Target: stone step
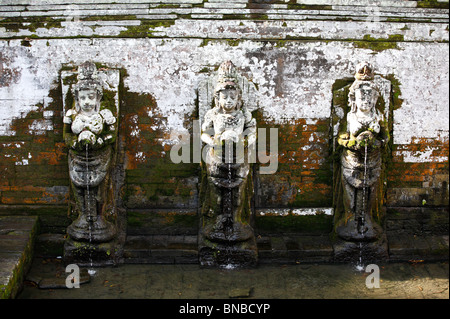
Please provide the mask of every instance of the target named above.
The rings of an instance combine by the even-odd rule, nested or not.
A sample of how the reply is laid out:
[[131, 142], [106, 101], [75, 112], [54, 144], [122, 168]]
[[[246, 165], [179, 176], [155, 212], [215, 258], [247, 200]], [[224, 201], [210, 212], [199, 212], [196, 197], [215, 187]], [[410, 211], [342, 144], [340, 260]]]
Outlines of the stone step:
[[37, 236], [36, 240], [34, 256], [38, 258], [52, 258], [59, 257], [63, 256], [64, 252], [65, 234], [59, 234], [45, 233]]
[[[197, 236], [173, 236], [155, 235], [153, 236], [128, 236], [124, 249], [124, 263], [151, 263], [170, 264], [189, 263], [198, 264]], [[261, 264], [274, 263], [324, 262], [331, 262], [333, 258], [333, 249], [327, 236], [265, 236], [257, 238], [257, 242], [259, 255], [259, 260]]]
[[333, 262], [333, 248], [328, 236], [310, 236], [286, 235], [284, 236], [266, 236], [257, 238], [259, 261], [261, 264], [276, 263], [300, 263]]
[[32, 262], [35, 239], [38, 232], [38, 216], [0, 216], [0, 299], [9, 299], [15, 298], [21, 287], [24, 278]]
[[124, 248], [123, 263], [149, 263], [153, 264], [194, 263], [198, 263], [197, 242], [197, 236], [177, 235], [173, 236], [165, 235], [152, 235], [148, 236], [128, 236]]
[[[259, 264], [288, 263], [329, 263], [334, 261], [334, 251], [329, 236], [315, 235], [307, 236], [291, 235], [258, 236], [257, 240], [259, 260]], [[153, 263], [168, 264], [190, 263], [194, 264], [198, 263], [197, 236], [173, 236], [155, 235], [153, 236], [128, 236], [124, 251], [124, 263]], [[413, 260], [436, 261], [448, 260], [449, 248], [449, 236], [422, 236], [404, 235], [400, 236], [390, 234], [388, 238], [390, 261], [408, 261]]]
[[31, 4], [11, 3], [0, 3], [0, 17], [17, 17], [26, 18], [41, 17], [68, 18], [74, 16], [80, 17], [93, 16], [130, 16], [134, 15], [139, 19], [175, 19], [179, 17], [183, 18], [187, 15], [193, 15], [198, 18], [204, 15], [208, 16], [212, 19], [220, 19], [232, 16], [238, 19], [246, 18], [253, 19], [269, 19], [296, 19], [301, 20], [316, 19], [350, 19], [357, 20], [362, 17], [366, 19], [373, 16], [383, 19], [414, 19], [418, 21], [422, 19], [447, 19], [449, 8], [416, 8], [415, 2], [383, 1], [377, 4], [372, 0], [369, 5], [357, 5], [336, 1], [324, 6], [323, 4], [316, 8], [317, 4], [313, 3], [305, 6], [289, 6], [285, 4], [249, 4], [247, 0], [240, 2], [205, 2], [200, 6], [191, 0], [177, 2], [165, 1], [163, 6], [156, 2], [149, 2], [145, 3], [121, 1], [117, 2], [103, 1], [92, 3], [85, 1], [79, 5], [71, 2], [55, 1], [55, 3], [41, 2]]
[[[199, 4], [203, 3], [203, 0], [169, 0], [165, 1], [159, 0], [117, 0], [119, 1], [111, 0], [85, 0], [81, 1], [84, 4], [108, 4], [112, 5], [116, 3], [129, 4], [143, 3], [154, 4]], [[73, 5], [75, 1], [71, 0], [42, 0], [38, 1], [34, 0], [2, 0], [2, 4], [7, 5], [37, 5], [35, 4], [44, 5], [61, 5], [66, 4]]]
[[[197, 235], [129, 235], [125, 244], [122, 263], [137, 264], [198, 264]], [[260, 264], [281, 263], [326, 263], [333, 262], [334, 251], [328, 235], [303, 235], [293, 234], [291, 235], [276, 235], [258, 236], [257, 241]], [[437, 235], [415, 236], [411, 234], [399, 234], [395, 232], [387, 232], [390, 261], [407, 261], [414, 260], [437, 261], [448, 260], [449, 252], [449, 235]], [[47, 258], [62, 256], [64, 243], [64, 234], [42, 234], [37, 237], [35, 256]], [[11, 241], [5, 241], [5, 245], [11, 245]]]
[[[135, 41], [142, 41], [136, 38], [148, 37], [158, 41], [162, 37], [175, 38], [184, 38], [194, 41], [198, 39], [208, 39], [221, 40], [236, 39], [236, 34], [239, 34], [239, 41], [253, 40], [284, 41], [302, 41], [307, 39], [321, 41], [342, 41], [352, 47], [355, 41], [422, 42], [448, 41], [447, 19], [430, 19], [434, 21], [424, 23], [408, 22], [406, 28], [404, 23], [390, 22], [383, 22], [381, 30], [378, 24], [366, 23], [365, 17], [360, 17], [361, 21], [320, 20], [322, 16], [311, 16], [310, 21], [302, 20], [305, 24], [299, 24], [297, 20], [288, 19], [282, 20], [275, 19], [268, 21], [241, 20], [238, 25], [235, 20], [211, 20], [198, 17], [191, 19], [176, 19], [170, 16], [170, 27], [153, 27], [151, 23], [146, 25], [143, 20], [135, 20], [142, 24], [142, 32], [135, 33], [134, 29], [136, 25], [130, 22], [132, 20], [109, 22], [99, 22], [100, 27], [96, 27], [95, 21], [78, 21], [75, 29], [72, 21], [60, 21], [61, 27], [48, 28], [44, 27], [32, 28], [24, 22], [18, 27], [14, 22], [5, 22], [0, 29], [0, 38], [32, 37], [37, 44], [39, 39], [63, 39], [69, 37], [89, 38], [107, 36], [106, 42], [110, 44], [114, 37], [136, 37]], [[66, 39], [68, 47], [76, 39]], [[160, 17], [155, 14], [151, 19]], [[19, 46], [21, 42], [19, 38], [17, 42]], [[392, 39], [388, 37], [395, 35]], [[381, 21], [387, 18], [380, 18]]]
[[388, 234], [389, 252], [390, 260], [393, 261], [409, 261], [413, 260], [436, 261], [449, 260], [449, 235], [432, 235], [424, 236]]
[[364, 6], [380, 6], [403, 7], [416, 7], [418, 2], [414, 1], [409, 1], [387, 0], [351, 0], [353, 1], [345, 0], [297, 0], [297, 4], [310, 5], [341, 5]]
[[376, 16], [381, 19], [415, 19], [419, 21], [422, 19], [444, 19], [448, 18], [448, 10], [442, 9], [439, 11], [424, 11], [420, 10], [412, 12], [399, 10], [395, 11], [376, 10], [376, 13], [369, 10], [345, 10], [346, 8], [339, 7], [333, 10], [308, 10], [286, 9], [276, 9], [268, 10], [264, 9], [226, 8], [178, 8], [164, 9], [156, 8], [152, 9], [127, 7], [129, 8], [115, 7], [109, 8], [95, 7], [89, 8], [85, 7], [76, 9], [55, 7], [36, 10], [25, 11], [18, 8], [7, 6], [0, 6], [0, 12], [2, 17], [44, 17], [65, 18], [75, 16], [81, 17], [92, 16], [129, 16], [136, 15], [138, 19], [148, 19], [149, 16], [159, 17], [159, 19], [164, 19], [169, 16], [175, 19], [180, 15], [188, 15], [193, 14], [197, 16], [206, 15], [218, 15], [222, 16], [232, 15], [241, 17], [254, 18], [256, 14], [267, 15], [267, 19], [283, 19], [288, 17], [299, 20], [312, 19], [342, 19], [344, 18], [356, 20], [361, 17], [365, 19], [372, 16]]

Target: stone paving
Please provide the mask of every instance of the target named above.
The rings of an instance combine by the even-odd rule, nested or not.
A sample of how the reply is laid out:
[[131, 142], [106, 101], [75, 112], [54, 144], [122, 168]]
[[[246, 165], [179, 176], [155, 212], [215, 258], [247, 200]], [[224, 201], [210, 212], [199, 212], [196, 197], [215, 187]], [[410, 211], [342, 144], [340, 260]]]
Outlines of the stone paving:
[[366, 285], [366, 279], [371, 273], [357, 270], [352, 265], [308, 264], [284, 265], [261, 265], [254, 269], [222, 270], [201, 268], [197, 265], [148, 265], [123, 265], [107, 268], [97, 268], [97, 273], [91, 277], [89, 283], [81, 284], [79, 289], [41, 289], [49, 286], [52, 277], [56, 287], [65, 281], [67, 274], [61, 260], [36, 258], [26, 280], [24, 289], [18, 297], [22, 299], [39, 298], [51, 299], [64, 298], [138, 298], [161, 299], [228, 299], [234, 297], [249, 299], [399, 299], [449, 299], [449, 271], [448, 262], [440, 262], [428, 263], [420, 262], [380, 264], [380, 287], [369, 289]]
[[[102, 268], [91, 278], [84, 273], [82, 289], [41, 289], [46, 288], [65, 287], [66, 273], [61, 259], [41, 257], [46, 254], [41, 246], [48, 246], [48, 239], [37, 238], [38, 217], [22, 216], [0, 216], [0, 298], [15, 298], [31, 264], [33, 253], [36, 257], [25, 281], [25, 288], [19, 298], [142, 298], [162, 299], [173, 298], [227, 298], [233, 295], [233, 290], [248, 292], [242, 296], [252, 298], [448, 298], [448, 261], [442, 261], [444, 251], [448, 257], [448, 236], [433, 236], [426, 241], [416, 237], [406, 240], [390, 240], [391, 262], [380, 266], [381, 285], [379, 289], [368, 289], [365, 285], [365, 279], [368, 273], [358, 272], [351, 265], [323, 264], [332, 260], [332, 248], [327, 238], [318, 236], [297, 238], [288, 236], [280, 237], [262, 237], [258, 239], [260, 254], [260, 266], [255, 269], [229, 271], [225, 270], [201, 269], [197, 263], [195, 236], [155, 236], [144, 240], [138, 236], [129, 238], [125, 259], [126, 264], [115, 268]], [[55, 245], [61, 245], [63, 238], [58, 237]], [[406, 260], [410, 263], [391, 263]], [[148, 264], [152, 261], [159, 264]], [[35, 240], [37, 245], [33, 248]]]

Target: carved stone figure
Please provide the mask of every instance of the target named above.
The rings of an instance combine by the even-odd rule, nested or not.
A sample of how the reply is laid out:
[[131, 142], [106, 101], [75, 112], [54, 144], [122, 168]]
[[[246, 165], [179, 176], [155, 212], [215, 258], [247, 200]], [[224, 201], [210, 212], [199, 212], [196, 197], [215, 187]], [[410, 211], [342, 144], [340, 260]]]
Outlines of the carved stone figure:
[[382, 225], [383, 184], [382, 173], [382, 155], [389, 138], [388, 128], [382, 112], [376, 108], [380, 92], [374, 81], [374, 74], [373, 67], [365, 61], [357, 66], [354, 83], [349, 87], [348, 101], [350, 109], [346, 116], [346, 125], [342, 125], [337, 141], [340, 146], [340, 171], [336, 190], [338, 195], [335, 204], [335, 233], [342, 246], [336, 245], [335, 249], [338, 259], [344, 255], [341, 250], [346, 250], [346, 255], [351, 256], [349, 250], [363, 247], [355, 243], [364, 243], [365, 254], [372, 259], [386, 258], [385, 240]]
[[68, 227], [67, 231], [71, 239], [76, 241], [105, 242], [109, 241], [115, 236], [116, 232], [114, 225], [106, 220], [105, 216], [113, 204], [107, 202], [112, 200], [108, 194], [110, 179], [109, 173], [113, 156], [113, 144], [116, 140], [117, 124], [117, 119], [109, 109], [100, 107], [103, 91], [101, 80], [98, 76], [95, 64], [91, 62], [85, 62], [79, 67], [77, 81], [73, 88], [74, 106], [66, 112], [64, 119], [65, 128], [64, 135], [66, 143], [69, 147], [68, 161], [72, 192], [75, 200], [73, 210], [79, 217]]
[[251, 179], [250, 164], [248, 160], [248, 149], [256, 142], [256, 123], [251, 114], [242, 103], [242, 91], [238, 84], [235, 66], [228, 60], [220, 66], [216, 86], [214, 92], [214, 107], [206, 112], [202, 126], [202, 132], [201, 139], [206, 145], [203, 152], [205, 153], [206, 187], [201, 213], [200, 242], [200, 263], [205, 266], [248, 266], [256, 264], [257, 255], [254, 234], [251, 224], [251, 199], [253, 192]]

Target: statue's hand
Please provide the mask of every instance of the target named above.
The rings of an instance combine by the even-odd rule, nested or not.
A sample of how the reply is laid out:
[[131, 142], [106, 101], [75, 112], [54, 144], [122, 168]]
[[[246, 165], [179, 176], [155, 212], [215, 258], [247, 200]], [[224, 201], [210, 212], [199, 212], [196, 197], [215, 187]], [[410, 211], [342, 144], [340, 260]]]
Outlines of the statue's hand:
[[364, 131], [359, 134], [356, 139], [357, 142], [360, 143], [364, 141], [368, 141], [367, 142], [373, 139], [374, 138], [374, 134], [370, 131], [366, 130], [368, 131]]
[[361, 133], [360, 133], [356, 139], [356, 146], [358, 150], [362, 150], [367, 146], [368, 149], [373, 149], [381, 147], [382, 143], [376, 136], [373, 132], [368, 130]]
[[223, 141], [232, 141], [236, 143], [238, 142], [240, 138], [238, 134], [235, 131], [231, 130], [226, 130], [221, 134], [220, 139], [221, 143]]
[[95, 134], [99, 134], [102, 132], [103, 124], [101, 117], [94, 117], [87, 121], [84, 127], [88, 130], [94, 133]]
[[95, 144], [97, 139], [95, 135], [91, 132], [86, 130], [84, 131], [82, 131], [78, 136], [78, 142], [82, 145], [91, 145]]
[[349, 133], [345, 133], [338, 136], [338, 144], [342, 146], [351, 150], [357, 150], [357, 142], [354, 136], [352, 135], [351, 137]]

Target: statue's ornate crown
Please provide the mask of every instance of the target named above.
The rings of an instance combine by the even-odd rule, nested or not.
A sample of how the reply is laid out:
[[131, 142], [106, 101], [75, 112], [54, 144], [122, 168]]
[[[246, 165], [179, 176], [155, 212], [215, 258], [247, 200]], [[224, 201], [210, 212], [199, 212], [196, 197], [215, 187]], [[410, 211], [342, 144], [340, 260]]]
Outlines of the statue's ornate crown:
[[96, 66], [93, 62], [87, 61], [79, 66], [77, 78], [78, 82], [74, 87], [75, 92], [80, 90], [87, 89], [95, 89], [100, 95], [102, 92], [102, 82], [98, 75]]
[[238, 77], [237, 70], [234, 64], [230, 61], [224, 61], [220, 66], [218, 70], [217, 84], [215, 90], [215, 92], [228, 88], [239, 89], [238, 81]]
[[224, 61], [220, 66], [218, 70], [218, 82], [235, 82], [237, 79], [237, 71], [235, 65], [230, 61]]
[[368, 62], [364, 61], [364, 62], [359, 63], [356, 68], [355, 76], [354, 76], [356, 80], [361, 80], [366, 81], [373, 80], [374, 78], [374, 67]]

